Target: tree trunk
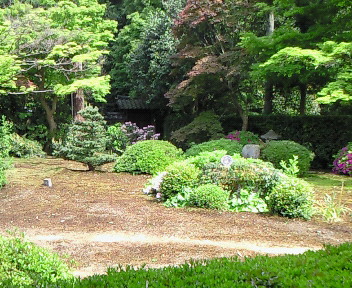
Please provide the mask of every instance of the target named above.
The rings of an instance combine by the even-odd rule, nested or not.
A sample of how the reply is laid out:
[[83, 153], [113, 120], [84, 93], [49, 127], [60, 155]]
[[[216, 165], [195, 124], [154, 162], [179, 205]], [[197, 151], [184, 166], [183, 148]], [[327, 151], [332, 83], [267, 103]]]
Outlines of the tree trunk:
[[273, 110], [273, 100], [274, 96], [273, 89], [273, 85], [269, 82], [267, 80], [265, 87], [264, 102], [264, 106], [263, 113], [266, 114], [272, 114]]
[[305, 115], [306, 102], [307, 94], [307, 85], [305, 84], [301, 84], [299, 85], [300, 93], [300, 115]]
[[80, 110], [84, 109], [84, 94], [83, 89], [78, 89], [75, 94], [74, 92], [73, 99], [73, 115], [74, 121], [80, 121], [80, 122], [84, 121], [83, 117], [77, 112], [82, 111]]
[[[83, 89], [79, 88], [73, 95], [73, 104], [72, 102], [73, 108], [72, 106], [73, 112], [73, 117], [74, 121], [84, 122], [84, 119], [78, 112], [84, 109], [84, 93]], [[79, 62], [80, 63], [75, 63], [76, 68], [80, 71], [83, 69], [83, 64]]]
[[57, 125], [54, 116], [56, 112], [57, 102], [58, 100], [56, 96], [53, 96], [51, 108], [43, 95], [40, 96], [40, 101], [42, 106], [44, 109], [46, 114], [46, 118], [49, 128], [49, 133], [51, 134], [49, 138], [52, 138], [54, 135], [57, 128]]

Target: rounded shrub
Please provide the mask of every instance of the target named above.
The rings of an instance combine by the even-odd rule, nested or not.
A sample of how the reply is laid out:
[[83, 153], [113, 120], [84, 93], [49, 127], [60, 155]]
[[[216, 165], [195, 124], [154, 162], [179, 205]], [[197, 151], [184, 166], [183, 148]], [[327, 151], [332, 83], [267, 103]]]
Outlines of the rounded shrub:
[[164, 200], [165, 200], [181, 192], [184, 188], [188, 187], [192, 188], [196, 186], [199, 182], [198, 177], [201, 171], [193, 165], [188, 163], [184, 161], [179, 161], [181, 162], [176, 162], [167, 167], [165, 171], [166, 175], [164, 176], [161, 184], [160, 185], [160, 191], [162, 194]]
[[69, 267], [60, 259], [58, 255], [50, 252], [43, 248], [39, 247], [32, 243], [26, 241], [21, 237], [14, 236], [8, 237], [0, 236], [0, 257], [1, 261], [0, 270], [0, 287], [45, 287], [60, 280], [72, 278], [74, 277], [69, 273]]
[[225, 190], [218, 186], [213, 184], [206, 184], [201, 186], [191, 191], [190, 196], [190, 205], [199, 207], [204, 208], [216, 209], [221, 210], [225, 210], [229, 208], [228, 201], [231, 192]]
[[195, 156], [201, 153], [202, 152], [211, 152], [217, 150], [224, 150], [230, 155], [237, 153], [241, 153], [243, 145], [242, 146], [239, 142], [230, 140], [231, 139], [226, 139], [222, 138], [222, 139], [213, 140], [194, 145], [185, 152], [186, 156], [190, 157], [191, 156]]
[[143, 141], [140, 141], [128, 147], [124, 153], [117, 159], [114, 170], [117, 172], [138, 172], [150, 174], [154, 174], [158, 172], [164, 171], [166, 167], [172, 163], [183, 159], [183, 151], [167, 141], [159, 140], [147, 140]]
[[280, 183], [275, 186], [272, 191], [267, 200], [267, 204], [269, 209], [272, 213], [291, 218], [299, 218], [310, 219], [313, 213], [313, 198], [312, 196], [313, 192], [311, 186], [304, 180], [288, 176], [286, 176], [281, 179]]
[[310, 168], [311, 163], [314, 157], [314, 153], [309, 150], [305, 147], [293, 141], [285, 140], [279, 141], [271, 141], [267, 143], [261, 152], [261, 158], [274, 164], [277, 169], [281, 168], [280, 162], [282, 161], [289, 162], [289, 160], [294, 158], [294, 155], [298, 156], [298, 163], [297, 163], [299, 170], [299, 175], [305, 174]]

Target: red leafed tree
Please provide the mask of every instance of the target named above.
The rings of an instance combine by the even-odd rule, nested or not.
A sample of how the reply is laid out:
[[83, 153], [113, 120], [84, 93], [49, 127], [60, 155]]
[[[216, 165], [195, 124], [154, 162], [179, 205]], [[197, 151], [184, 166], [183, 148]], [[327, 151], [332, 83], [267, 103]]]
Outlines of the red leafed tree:
[[243, 121], [242, 130], [247, 130], [248, 120], [248, 110], [254, 94], [253, 83], [250, 83], [248, 74], [249, 68], [253, 61], [243, 48], [239, 46], [241, 32], [251, 31], [259, 22], [254, 12], [256, 8], [251, 1], [207, 0], [188, 0], [186, 5], [175, 22], [174, 33], [179, 40], [178, 53], [174, 58], [174, 73], [179, 80], [178, 84], [168, 91], [165, 96], [169, 102], [169, 106], [187, 113], [213, 109], [228, 109], [237, 110]]

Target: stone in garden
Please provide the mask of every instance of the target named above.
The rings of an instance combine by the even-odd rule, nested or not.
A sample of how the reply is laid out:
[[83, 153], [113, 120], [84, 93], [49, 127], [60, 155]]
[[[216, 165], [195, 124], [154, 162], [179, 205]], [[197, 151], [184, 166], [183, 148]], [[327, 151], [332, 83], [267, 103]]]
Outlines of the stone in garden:
[[52, 187], [52, 183], [51, 178], [46, 178], [42, 181], [44, 181], [43, 185], [48, 187]]
[[260, 155], [260, 146], [255, 144], [248, 144], [244, 146], [242, 150], [242, 156], [245, 158], [251, 158], [258, 159]]

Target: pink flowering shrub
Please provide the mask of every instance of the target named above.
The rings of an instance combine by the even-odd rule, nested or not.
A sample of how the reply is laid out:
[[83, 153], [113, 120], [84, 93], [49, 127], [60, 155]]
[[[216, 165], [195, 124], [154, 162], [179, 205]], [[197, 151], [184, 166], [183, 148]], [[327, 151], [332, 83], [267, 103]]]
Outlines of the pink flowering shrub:
[[347, 146], [342, 148], [338, 153], [333, 163], [333, 172], [347, 175], [352, 176], [352, 142], [349, 142]]
[[259, 142], [259, 137], [253, 133], [249, 131], [240, 131], [236, 130], [228, 134], [225, 138], [236, 141], [242, 145], [251, 144], [258, 144]]

